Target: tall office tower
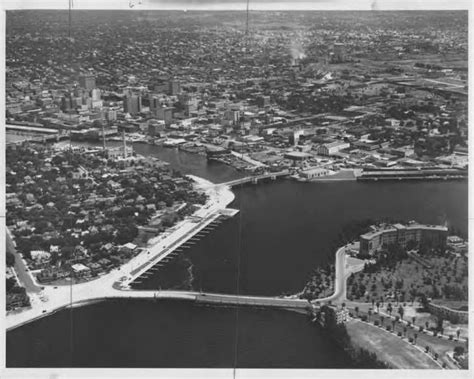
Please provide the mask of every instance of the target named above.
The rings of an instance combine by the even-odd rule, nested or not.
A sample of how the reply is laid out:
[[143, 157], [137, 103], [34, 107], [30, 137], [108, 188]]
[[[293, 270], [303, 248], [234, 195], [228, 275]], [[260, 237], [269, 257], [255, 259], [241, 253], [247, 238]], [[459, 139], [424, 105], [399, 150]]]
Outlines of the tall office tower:
[[160, 102], [158, 98], [154, 96], [153, 96], [149, 98], [149, 100], [150, 106], [149, 104], [150, 112], [155, 116], [157, 111], [161, 106]]
[[177, 95], [181, 93], [181, 85], [179, 81], [177, 80], [170, 80], [169, 83], [169, 94], [172, 95]]
[[187, 116], [190, 116], [191, 112], [196, 112], [198, 108], [199, 101], [195, 95], [186, 93], [179, 96], [179, 101], [180, 103], [183, 107]]
[[117, 119], [117, 111], [113, 109], [107, 109], [105, 113], [105, 119], [109, 122], [116, 121]]
[[271, 101], [270, 96], [259, 96], [257, 99], [257, 105], [262, 108], [264, 107], [269, 106]]
[[92, 94], [91, 96], [93, 101], [99, 101], [101, 98], [101, 90], [97, 88], [93, 88], [95, 89], [92, 89]]
[[345, 59], [345, 45], [342, 43], [334, 43], [333, 46], [333, 61], [338, 62], [343, 62]]
[[60, 108], [63, 112], [67, 112], [71, 111], [72, 108], [73, 110], [73, 99], [72, 99], [70, 94], [65, 94], [61, 99], [61, 103]]
[[122, 129], [122, 133], [123, 149], [123, 157], [126, 158], [127, 158], [127, 148], [125, 134], [125, 129]]
[[231, 110], [226, 110], [225, 115], [224, 114], [225, 119], [229, 121], [231, 125], [236, 125], [239, 123], [240, 119], [240, 111], [237, 109], [229, 109]]
[[298, 145], [300, 138], [300, 137], [304, 135], [304, 130], [294, 130], [292, 134], [290, 134], [289, 139], [289, 143], [295, 146]]
[[137, 115], [141, 110], [142, 105], [141, 100], [141, 96], [134, 94], [132, 95], [128, 94], [123, 101], [124, 111], [126, 113], [128, 113], [133, 116]]
[[87, 90], [91, 90], [95, 88], [96, 84], [95, 78], [94, 75], [88, 74], [84, 74], [79, 77], [79, 83], [81, 87], [86, 89]]
[[170, 125], [173, 119], [173, 107], [163, 107], [157, 109], [156, 116], [159, 120], [163, 120], [164, 121], [166, 125]]

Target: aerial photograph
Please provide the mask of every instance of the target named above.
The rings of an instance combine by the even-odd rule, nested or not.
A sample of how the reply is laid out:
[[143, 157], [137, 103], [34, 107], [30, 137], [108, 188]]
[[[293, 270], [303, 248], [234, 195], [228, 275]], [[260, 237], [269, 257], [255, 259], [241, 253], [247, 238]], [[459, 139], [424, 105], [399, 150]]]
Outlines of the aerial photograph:
[[4, 9], [4, 84], [2, 194], [5, 276], [2, 374], [25, 378], [60, 369], [227, 369], [231, 377], [250, 369], [296, 369], [321, 369], [369, 370], [417, 370], [417, 376], [444, 369], [446, 376], [466, 378], [473, 373], [469, 365], [468, 156], [468, 10], [382, 10], [376, 0], [365, 9], [303, 9], [307, 1], [294, 1], [302, 7], [270, 7], [271, 1], [126, 0], [120, 9], [82, 9], [69, 0], [60, 9]]

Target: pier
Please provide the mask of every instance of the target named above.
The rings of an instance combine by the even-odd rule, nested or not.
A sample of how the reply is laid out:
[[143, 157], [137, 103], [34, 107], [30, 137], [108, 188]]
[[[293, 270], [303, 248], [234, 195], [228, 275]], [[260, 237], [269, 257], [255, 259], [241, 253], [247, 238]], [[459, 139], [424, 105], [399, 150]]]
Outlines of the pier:
[[[49, 300], [45, 303], [36, 306], [6, 318], [6, 330], [12, 330], [28, 323], [64, 309], [83, 306], [106, 300], [125, 299], [147, 299], [155, 301], [166, 299], [182, 300], [191, 301], [198, 305], [221, 306], [248, 306], [260, 308], [277, 308], [301, 311], [329, 301], [339, 303], [346, 301], [346, 281], [350, 274], [361, 270], [363, 265], [359, 267], [346, 264], [345, 246], [338, 249], [335, 258], [335, 278], [334, 293], [327, 297], [314, 300], [310, 302], [296, 297], [256, 296], [188, 291], [160, 290], [135, 290], [121, 282], [120, 275], [124, 275], [118, 269], [110, 274], [89, 282], [74, 285], [72, 289], [67, 286], [58, 287], [46, 286], [45, 292]], [[145, 269], [149, 269], [154, 266], [156, 262], [148, 265]]]
[[162, 266], [170, 261], [180, 253], [196, 244], [199, 240], [205, 236], [220, 223], [219, 219], [232, 217], [238, 213], [239, 211], [235, 209], [224, 208], [226, 209], [220, 209], [203, 218], [193, 227], [172, 243], [156, 253], [146, 262], [142, 265], [132, 270], [126, 281], [122, 282], [121, 286], [125, 288], [129, 287], [134, 282], [140, 278], [146, 278], [152, 274]]
[[468, 171], [464, 169], [449, 168], [422, 168], [418, 169], [388, 169], [364, 170], [360, 176], [356, 178], [359, 181], [405, 180], [460, 180], [467, 179]]

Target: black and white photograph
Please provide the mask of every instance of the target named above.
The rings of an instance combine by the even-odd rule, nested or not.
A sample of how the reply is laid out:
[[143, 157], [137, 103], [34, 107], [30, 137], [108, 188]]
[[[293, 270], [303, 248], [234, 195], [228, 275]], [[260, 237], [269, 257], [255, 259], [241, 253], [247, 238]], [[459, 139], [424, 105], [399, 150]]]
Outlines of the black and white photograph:
[[134, 377], [310, 378], [399, 377], [469, 378], [474, 373], [469, 362], [469, 318], [473, 316], [469, 301], [469, 154], [469, 64], [472, 5], [469, 1], [348, 0], [290, 1], [244, 0], [8, 0], [1, 6], [0, 109], [2, 125], [1, 156], [3, 281], [0, 292], [4, 298], [0, 376], [5, 378]]

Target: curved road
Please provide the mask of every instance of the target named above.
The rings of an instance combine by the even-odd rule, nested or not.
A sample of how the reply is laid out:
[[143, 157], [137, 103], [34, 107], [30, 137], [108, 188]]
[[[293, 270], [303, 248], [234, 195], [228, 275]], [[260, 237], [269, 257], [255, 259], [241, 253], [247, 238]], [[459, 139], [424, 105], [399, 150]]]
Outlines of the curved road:
[[[32, 307], [20, 311], [8, 313], [6, 319], [7, 331], [67, 307], [108, 299], [123, 298], [139, 298], [158, 299], [165, 298], [190, 300], [202, 303], [228, 305], [244, 305], [264, 307], [299, 308], [304, 308], [308, 306], [308, 301], [294, 298], [248, 296], [178, 291], [144, 291], [130, 290], [127, 285], [127, 280], [133, 272], [144, 265], [156, 260], [158, 254], [149, 254], [145, 251], [130, 260], [119, 268], [94, 280], [69, 286], [60, 286], [48, 285], [38, 286], [26, 267], [20, 255], [16, 252], [16, 264], [18, 268], [18, 275], [25, 286], [31, 299]], [[203, 189], [207, 185], [206, 190], [212, 192], [211, 201], [207, 206], [198, 211], [196, 215], [204, 219], [219, 210], [224, 209], [235, 198], [228, 186], [213, 185], [198, 178]], [[335, 260], [335, 290], [333, 295], [311, 303], [332, 301], [341, 302], [346, 300], [346, 279], [352, 270], [346, 270], [345, 247], [337, 249]], [[152, 249], [160, 254], [194, 228], [195, 224], [183, 222], [181, 226], [173, 233], [160, 240]], [[7, 234], [7, 244], [9, 251], [16, 251], [11, 238]]]
[[[67, 307], [108, 299], [129, 298], [162, 299], [175, 299], [195, 301], [201, 303], [225, 305], [243, 305], [265, 307], [296, 308], [300, 309], [308, 307], [308, 301], [300, 299], [276, 297], [248, 296], [187, 291], [152, 291], [130, 290], [121, 288], [122, 284], [122, 278], [127, 276], [133, 266], [132, 261], [123, 266], [95, 280], [70, 286], [45, 286], [42, 295], [44, 300], [33, 302], [32, 307], [17, 313], [10, 313], [6, 319], [7, 331]], [[346, 299], [346, 280], [350, 272], [346, 271], [345, 262], [345, 247], [341, 247], [336, 253], [335, 293], [331, 296], [313, 301], [312, 303], [332, 301], [341, 302]]]

